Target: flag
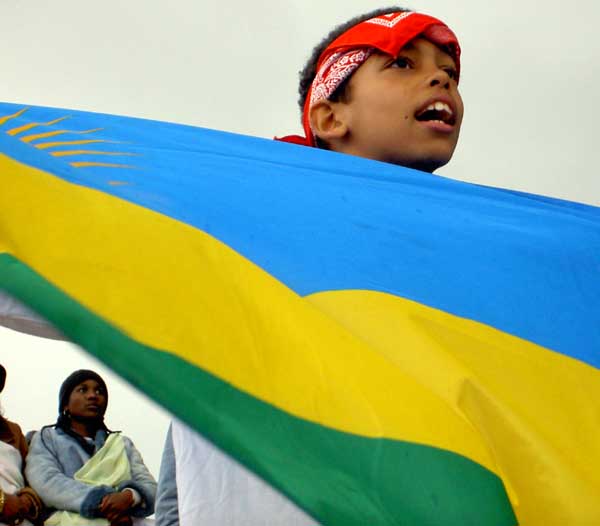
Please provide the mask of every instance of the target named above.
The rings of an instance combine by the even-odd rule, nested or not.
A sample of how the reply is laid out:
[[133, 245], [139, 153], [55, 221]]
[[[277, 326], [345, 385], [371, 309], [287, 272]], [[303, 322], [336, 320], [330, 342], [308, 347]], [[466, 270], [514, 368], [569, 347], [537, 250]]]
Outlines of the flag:
[[325, 525], [460, 524], [575, 524], [600, 522], [600, 209], [539, 196], [463, 183], [387, 164], [289, 144], [180, 125], [92, 113], [1, 104], [0, 121], [0, 289], [32, 308], [71, 340], [85, 348]]

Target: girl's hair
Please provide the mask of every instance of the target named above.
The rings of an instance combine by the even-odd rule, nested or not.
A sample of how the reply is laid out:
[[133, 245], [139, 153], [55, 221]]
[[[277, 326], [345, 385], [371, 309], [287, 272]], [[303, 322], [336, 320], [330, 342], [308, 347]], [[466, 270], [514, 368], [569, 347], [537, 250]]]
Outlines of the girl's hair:
[[[317, 63], [320, 56], [330, 43], [352, 27], [364, 21], [374, 17], [389, 13], [411, 11], [408, 9], [396, 6], [385, 8], [380, 8], [358, 16], [354, 17], [346, 22], [339, 25], [332, 29], [326, 37], [314, 48], [310, 57], [303, 68], [299, 73], [299, 97], [298, 101], [300, 108], [301, 116], [303, 111], [308, 92], [316, 74]], [[335, 101], [344, 90], [346, 82], [343, 82], [329, 99]]]

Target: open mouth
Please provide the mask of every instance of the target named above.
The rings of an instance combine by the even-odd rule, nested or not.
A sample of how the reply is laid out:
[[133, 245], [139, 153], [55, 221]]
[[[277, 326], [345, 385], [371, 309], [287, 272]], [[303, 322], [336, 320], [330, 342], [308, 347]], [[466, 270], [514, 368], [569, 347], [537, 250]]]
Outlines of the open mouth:
[[453, 110], [446, 102], [436, 101], [431, 103], [423, 109], [417, 112], [415, 116], [418, 121], [423, 122], [437, 122], [453, 126], [455, 124], [456, 120]]

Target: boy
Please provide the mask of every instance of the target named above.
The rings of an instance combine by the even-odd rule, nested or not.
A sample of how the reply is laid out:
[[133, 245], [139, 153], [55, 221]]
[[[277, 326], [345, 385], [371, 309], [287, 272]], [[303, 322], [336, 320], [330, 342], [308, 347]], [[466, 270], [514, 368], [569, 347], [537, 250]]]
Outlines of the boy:
[[[289, 136], [278, 140], [335, 151], [432, 172], [450, 160], [458, 139], [464, 108], [457, 87], [460, 68], [460, 48], [456, 37], [447, 26], [435, 18], [398, 8], [374, 10], [338, 26], [316, 47], [300, 75], [300, 102], [305, 137]], [[260, 524], [299, 526], [315, 525], [315, 521], [253, 474], [180, 424], [174, 423], [167, 436], [159, 481], [156, 511], [157, 526], [191, 525], [200, 522], [225, 525]]]
[[374, 11], [340, 26], [333, 31], [316, 48], [302, 72], [299, 91], [303, 125], [306, 137], [290, 136], [279, 140], [318, 147], [432, 172], [450, 160], [458, 139], [463, 113], [463, 105], [458, 89], [460, 61], [460, 49], [457, 39], [450, 29], [437, 19], [398, 8]]

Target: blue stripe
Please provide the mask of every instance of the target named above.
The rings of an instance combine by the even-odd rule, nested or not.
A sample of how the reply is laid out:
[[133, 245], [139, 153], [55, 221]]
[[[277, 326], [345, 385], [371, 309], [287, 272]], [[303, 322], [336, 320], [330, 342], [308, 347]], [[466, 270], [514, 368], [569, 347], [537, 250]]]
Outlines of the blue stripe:
[[[50, 120], [69, 113], [74, 117], [57, 125], [56, 129], [106, 128], [88, 137], [129, 142], [125, 145], [110, 145], [116, 151], [138, 152], [140, 157], [95, 157], [100, 162], [120, 162], [137, 165], [135, 170], [96, 168], [74, 169], [67, 164], [74, 158], [55, 158], [0, 132], [0, 149], [15, 158], [76, 183], [107, 192], [188, 223], [215, 236], [302, 295], [325, 290], [364, 289], [387, 292], [478, 321], [600, 367], [600, 209], [556, 199], [469, 184], [377, 162], [235, 134], [145, 120], [43, 108], [35, 108], [1, 127], [0, 131], [28, 122]], [[20, 109], [18, 105], [0, 104], [0, 116]], [[85, 149], [107, 150], [107, 144], [85, 145]], [[71, 139], [86, 139], [79, 134]]]

